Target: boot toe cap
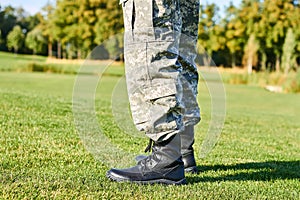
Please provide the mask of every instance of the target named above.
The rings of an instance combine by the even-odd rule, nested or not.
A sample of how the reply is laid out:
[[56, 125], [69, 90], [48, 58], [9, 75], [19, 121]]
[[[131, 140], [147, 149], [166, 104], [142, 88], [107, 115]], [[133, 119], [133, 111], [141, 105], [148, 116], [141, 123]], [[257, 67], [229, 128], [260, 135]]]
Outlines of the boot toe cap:
[[122, 169], [122, 170], [112, 168], [114, 169], [110, 169], [106, 174], [106, 176], [110, 179], [118, 182], [125, 181], [132, 181], [137, 179], [142, 176], [141, 175], [138, 170], [135, 169], [135, 170], [131, 168], [127, 169]]

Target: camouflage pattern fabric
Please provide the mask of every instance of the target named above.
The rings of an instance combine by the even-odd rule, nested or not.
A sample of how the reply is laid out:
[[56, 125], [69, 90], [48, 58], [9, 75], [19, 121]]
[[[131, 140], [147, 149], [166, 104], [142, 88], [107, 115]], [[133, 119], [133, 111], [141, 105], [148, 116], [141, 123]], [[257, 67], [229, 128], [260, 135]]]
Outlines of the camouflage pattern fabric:
[[184, 78], [183, 84], [183, 101], [185, 110], [184, 115], [184, 127], [197, 124], [200, 120], [200, 111], [197, 102], [197, 98], [198, 90], [197, 92], [198, 82], [199, 76], [198, 75], [197, 68], [195, 63], [195, 59], [197, 55], [196, 48], [198, 36], [199, 4], [199, 0], [180, 0], [180, 10], [182, 18], [182, 22], [181, 35], [179, 47], [179, 61], [183, 69], [182, 74]]
[[186, 1], [174, 0], [121, 0], [123, 7], [125, 32], [124, 39], [125, 68], [127, 85], [129, 99], [133, 120], [138, 130], [145, 132], [148, 137], [155, 141], [163, 141], [178, 133], [182, 132], [187, 125], [194, 125], [200, 121], [200, 111], [196, 100], [197, 92], [198, 75], [196, 66], [194, 62], [196, 55], [195, 47], [197, 41], [199, 6], [198, 0], [190, 0]]

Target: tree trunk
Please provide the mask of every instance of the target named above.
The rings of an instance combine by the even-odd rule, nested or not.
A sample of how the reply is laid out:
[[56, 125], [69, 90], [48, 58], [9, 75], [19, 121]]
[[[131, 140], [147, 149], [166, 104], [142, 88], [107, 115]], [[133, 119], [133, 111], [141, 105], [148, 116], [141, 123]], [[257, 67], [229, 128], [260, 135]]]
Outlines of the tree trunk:
[[230, 54], [232, 55], [232, 60], [231, 64], [232, 68], [235, 68], [236, 66], [236, 60], [235, 53]]
[[205, 67], [210, 67], [211, 65], [211, 57], [208, 55], [204, 55], [203, 60]]
[[276, 57], [276, 63], [275, 68], [277, 73], [281, 72], [280, 71], [280, 58], [278, 54]]
[[52, 53], [52, 43], [50, 42], [48, 42], [48, 57], [52, 57], [53, 56]]
[[62, 49], [62, 57], [63, 59], [67, 59], [67, 54], [66, 49]]
[[82, 50], [78, 49], [77, 54], [77, 59], [81, 59], [81, 51]]
[[288, 60], [286, 64], [285, 62], [285, 66], [284, 73], [287, 75], [290, 69], [290, 60]]
[[253, 60], [253, 56], [250, 56], [247, 60], [247, 67], [248, 75], [252, 74], [252, 69], [253, 65], [252, 67]]
[[266, 71], [266, 67], [267, 57], [265, 52], [262, 52], [261, 66], [261, 70], [264, 71]]
[[58, 59], [61, 59], [62, 57], [61, 52], [62, 54], [61, 49], [61, 44], [59, 41], [57, 44], [57, 55]]

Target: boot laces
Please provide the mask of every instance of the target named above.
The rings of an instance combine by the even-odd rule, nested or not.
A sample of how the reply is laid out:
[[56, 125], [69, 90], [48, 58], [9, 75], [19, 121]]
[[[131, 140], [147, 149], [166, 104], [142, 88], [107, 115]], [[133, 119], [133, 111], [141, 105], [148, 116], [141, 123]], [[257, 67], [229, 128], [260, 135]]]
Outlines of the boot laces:
[[147, 146], [144, 151], [145, 153], [149, 152], [150, 153], [152, 149], [153, 144], [153, 140], [151, 139], [149, 139], [149, 142]]
[[152, 154], [148, 156], [144, 159], [139, 162], [145, 167], [148, 165], [145, 163], [150, 163], [150, 167], [153, 163], [152, 162], [153, 157], [152, 159], [153, 155], [154, 157], [153, 150], [153, 145], [154, 141], [151, 139], [149, 139], [149, 142], [147, 146], [144, 151], [145, 153], [149, 152], [149, 154], [152, 150]]

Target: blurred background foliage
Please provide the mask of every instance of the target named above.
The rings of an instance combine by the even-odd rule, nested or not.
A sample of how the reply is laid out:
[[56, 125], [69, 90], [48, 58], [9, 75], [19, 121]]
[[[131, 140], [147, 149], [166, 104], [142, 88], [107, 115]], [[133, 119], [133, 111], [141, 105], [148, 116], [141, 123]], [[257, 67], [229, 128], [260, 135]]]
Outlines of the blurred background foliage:
[[[300, 61], [300, 8], [298, 0], [242, 0], [238, 7], [230, 2], [222, 13], [217, 4], [211, 4], [201, 5], [200, 10], [199, 35], [198, 43], [200, 53], [205, 51], [209, 57], [204, 58], [204, 65], [209, 65], [212, 59], [217, 66], [232, 68], [241, 67], [249, 74], [256, 72], [274, 72], [286, 75], [292, 72], [297, 73]], [[31, 54], [46, 55], [53, 58], [76, 59], [84, 59], [97, 46], [101, 44], [105, 53], [98, 59], [122, 59], [122, 57], [116, 58], [116, 52], [120, 52], [123, 47], [123, 40], [119, 33], [123, 32], [122, 8], [118, 1], [104, 0], [57, 0], [55, 4], [48, 3], [42, 10], [34, 15], [30, 15], [24, 9], [9, 6], [0, 8], [0, 51], [7, 51], [24, 54]], [[107, 39], [116, 35], [111, 41]]]

